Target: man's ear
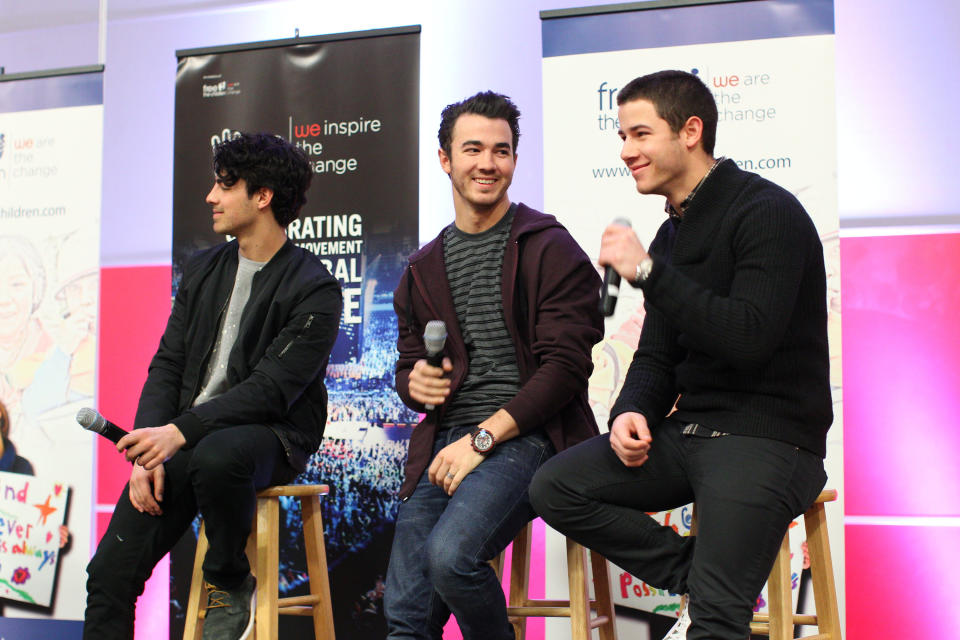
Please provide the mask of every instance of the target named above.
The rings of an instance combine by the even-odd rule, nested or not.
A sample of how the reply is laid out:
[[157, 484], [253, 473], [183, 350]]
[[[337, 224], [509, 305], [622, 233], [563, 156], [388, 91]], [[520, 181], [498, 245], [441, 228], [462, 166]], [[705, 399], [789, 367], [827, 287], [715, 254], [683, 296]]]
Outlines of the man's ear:
[[450, 159], [448, 155], [443, 148], [438, 148], [438, 157], [441, 167], [446, 174], [450, 175], [451, 171], [451, 163]]
[[681, 128], [680, 132], [680, 136], [688, 150], [693, 150], [698, 144], [702, 144], [703, 126], [702, 120], [697, 116], [690, 116]]
[[274, 192], [270, 187], [260, 187], [254, 195], [259, 210], [262, 210], [270, 206], [274, 193]]

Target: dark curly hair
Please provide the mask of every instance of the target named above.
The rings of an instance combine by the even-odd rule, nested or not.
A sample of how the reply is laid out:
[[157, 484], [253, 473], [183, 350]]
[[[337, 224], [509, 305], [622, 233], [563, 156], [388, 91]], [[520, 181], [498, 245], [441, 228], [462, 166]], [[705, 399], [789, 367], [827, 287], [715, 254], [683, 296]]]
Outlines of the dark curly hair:
[[639, 77], [631, 81], [619, 91], [617, 98], [618, 105], [640, 99], [647, 100], [655, 106], [658, 116], [667, 121], [673, 133], [678, 133], [691, 116], [698, 116], [703, 123], [702, 143], [705, 153], [712, 155], [715, 147], [718, 113], [714, 97], [710, 90], [698, 76], [683, 71], [673, 70], [666, 70]]
[[265, 187], [273, 190], [272, 210], [279, 225], [284, 228], [298, 216], [299, 211], [306, 202], [306, 193], [313, 175], [309, 162], [304, 152], [277, 135], [263, 133], [241, 133], [237, 137], [223, 141], [214, 147], [213, 170], [225, 186], [231, 186], [241, 179], [245, 181], [248, 196], [252, 196], [258, 190]]
[[451, 149], [453, 128], [457, 120], [461, 115], [469, 113], [483, 116], [492, 119], [503, 119], [507, 121], [512, 133], [512, 144], [515, 155], [520, 135], [518, 121], [521, 114], [519, 110], [509, 97], [490, 91], [484, 91], [476, 94], [462, 101], [448, 105], [442, 112], [438, 136], [440, 146], [449, 156]]

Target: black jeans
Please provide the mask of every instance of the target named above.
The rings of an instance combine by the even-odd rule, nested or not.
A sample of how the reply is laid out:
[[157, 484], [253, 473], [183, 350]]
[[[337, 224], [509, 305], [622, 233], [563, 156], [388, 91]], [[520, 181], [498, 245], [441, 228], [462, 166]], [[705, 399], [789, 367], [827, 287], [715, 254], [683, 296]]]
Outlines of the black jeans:
[[[649, 459], [639, 468], [626, 468], [611, 450], [608, 434], [601, 435], [556, 455], [541, 468], [530, 486], [531, 501], [538, 514], [554, 528], [583, 545], [601, 553], [617, 565], [656, 587], [690, 595], [692, 624], [687, 633], [688, 640], [743, 640], [748, 637], [752, 610], [769, 573], [783, 537], [791, 521], [811, 504], [827, 480], [820, 456], [777, 440], [733, 435], [711, 438], [682, 435], [680, 423], [667, 419], [655, 430]], [[667, 510], [695, 501], [697, 506], [698, 536], [685, 537], [658, 523], [645, 513]]]
[[83, 638], [116, 640], [133, 638], [135, 603], [155, 565], [176, 543], [190, 525], [198, 511], [203, 515], [210, 546], [203, 566], [205, 580], [229, 589], [244, 579], [249, 572], [249, 565], [244, 552], [256, 506], [255, 490], [271, 485], [289, 482], [297, 473], [287, 462], [281, 441], [269, 428], [259, 425], [243, 425], [210, 432], [192, 449], [179, 451], [166, 464], [161, 516], [153, 516], [137, 511], [130, 502], [127, 487], [122, 491], [108, 527], [88, 568], [87, 601]]

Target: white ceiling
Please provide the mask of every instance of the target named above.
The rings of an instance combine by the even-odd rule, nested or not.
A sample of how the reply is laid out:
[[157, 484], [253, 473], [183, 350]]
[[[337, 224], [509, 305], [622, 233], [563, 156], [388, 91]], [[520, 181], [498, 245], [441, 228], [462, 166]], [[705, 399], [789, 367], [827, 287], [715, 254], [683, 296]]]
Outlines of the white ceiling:
[[[100, 0], [0, 0], [0, 33], [9, 33], [49, 27], [98, 22]], [[264, 0], [103, 0], [107, 5], [108, 19], [116, 19], [142, 17], [260, 2]]]

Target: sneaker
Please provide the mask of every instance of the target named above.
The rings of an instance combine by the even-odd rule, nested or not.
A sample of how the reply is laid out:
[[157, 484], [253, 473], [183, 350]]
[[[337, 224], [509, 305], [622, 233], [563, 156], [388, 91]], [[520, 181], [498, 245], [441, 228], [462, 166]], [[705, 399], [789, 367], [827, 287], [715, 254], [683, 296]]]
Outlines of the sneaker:
[[662, 640], [686, 640], [687, 631], [691, 623], [688, 611], [689, 609], [689, 596], [684, 596], [682, 600], [682, 606], [680, 615], [677, 621]]
[[208, 602], [202, 636], [202, 640], [246, 640], [252, 636], [256, 597], [256, 579], [249, 574], [240, 585], [232, 590], [221, 589], [210, 583], [204, 583], [208, 593]]

